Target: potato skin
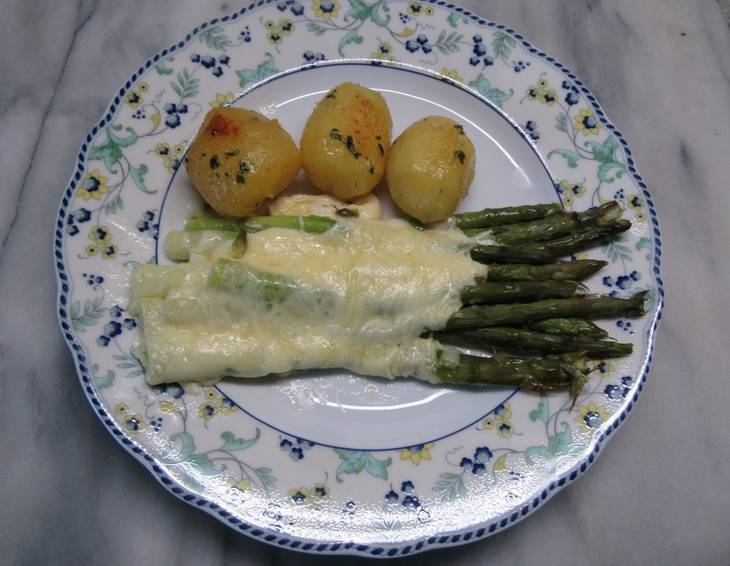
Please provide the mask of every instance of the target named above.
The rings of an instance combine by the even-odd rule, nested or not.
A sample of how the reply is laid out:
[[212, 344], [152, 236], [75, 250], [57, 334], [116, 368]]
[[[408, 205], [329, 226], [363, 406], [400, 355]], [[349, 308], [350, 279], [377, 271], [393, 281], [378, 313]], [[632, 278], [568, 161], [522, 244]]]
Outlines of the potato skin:
[[301, 167], [301, 157], [294, 141], [278, 122], [251, 110], [229, 107], [219, 107], [209, 112], [188, 151], [185, 162], [190, 180], [206, 202], [220, 215], [234, 217], [245, 217], [254, 213], [265, 199], [275, 197], [294, 179]]
[[386, 176], [391, 197], [405, 213], [423, 222], [433, 222], [444, 220], [454, 212], [473, 180], [475, 167], [475, 148], [461, 125], [451, 119], [440, 116], [429, 116], [414, 123], [401, 133], [394, 143], [387, 163]]
[[300, 145], [304, 170], [313, 185], [320, 190], [344, 200], [368, 193], [374, 189], [383, 178], [387, 159], [391, 146], [392, 119], [384, 98], [377, 92], [347, 81], [334, 87], [316, 106], [309, 118], [303, 132]]

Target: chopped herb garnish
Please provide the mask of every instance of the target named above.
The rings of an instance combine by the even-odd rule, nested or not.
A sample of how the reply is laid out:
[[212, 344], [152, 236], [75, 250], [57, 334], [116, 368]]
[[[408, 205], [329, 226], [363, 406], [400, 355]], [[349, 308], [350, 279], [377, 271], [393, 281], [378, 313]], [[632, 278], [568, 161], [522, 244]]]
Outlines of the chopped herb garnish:
[[370, 165], [369, 172], [371, 175], [374, 174], [374, 168], [375, 167], [371, 166]]
[[220, 163], [219, 158], [217, 154], [215, 154], [210, 158], [209, 163], [209, 165], [212, 170], [217, 169], [220, 165]]
[[337, 91], [337, 89], [334, 89], [328, 93], [325, 98], [333, 99], [337, 98], [335, 96], [335, 94]]
[[421, 231], [425, 231], [425, 225], [421, 222], [415, 218], [409, 217], [407, 220], [411, 225], [414, 229]]
[[459, 159], [460, 163], [463, 164], [465, 160], [465, 153], [461, 150], [457, 150], [455, 151], [454, 152], [454, 156]]
[[239, 153], [240, 152], [238, 148], [235, 149], [231, 151], [227, 151], [223, 154], [227, 157], [230, 157], [237, 156]]
[[243, 174], [239, 173], [236, 176], [236, 182], [239, 184], [244, 184], [245, 182], [245, 178]]
[[384, 149], [381, 143], [378, 143], [377, 146], [382, 157], [384, 154]]
[[346, 146], [349, 152], [350, 151], [356, 159], [360, 157], [361, 153], [357, 151], [356, 147], [355, 146], [354, 141], [352, 136], [348, 135], [346, 141]]
[[240, 173], [246, 173], [250, 171], [250, 168], [246, 161], [240, 161], [239, 165], [239, 169]]
[[356, 159], [360, 157], [361, 153], [357, 151], [357, 149], [354, 143], [353, 137], [349, 134], [343, 141], [343, 136], [339, 129], [334, 128], [329, 132], [329, 137], [338, 141], [343, 142], [346, 146], [349, 152], [353, 154]]
[[376, 134], [375, 139], [380, 141], [383, 138], [379, 135], [377, 135]]
[[464, 135], [464, 129], [462, 125], [458, 124], [457, 124], [453, 127], [460, 133], [458, 134]]
[[232, 250], [234, 257], [239, 258], [245, 253], [247, 245], [247, 234], [246, 230], [242, 228], [239, 232], [239, 234], [234, 241], [232, 245]]
[[347, 208], [336, 209], [336, 214], [343, 217], [359, 217], [359, 212], [356, 210], [351, 209]]

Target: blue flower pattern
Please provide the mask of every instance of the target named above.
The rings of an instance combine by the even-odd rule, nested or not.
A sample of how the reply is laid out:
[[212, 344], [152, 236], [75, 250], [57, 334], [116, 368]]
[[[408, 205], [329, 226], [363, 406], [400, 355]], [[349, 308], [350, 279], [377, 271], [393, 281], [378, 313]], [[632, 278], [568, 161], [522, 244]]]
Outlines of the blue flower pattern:
[[384, 499], [388, 505], [395, 505], [400, 504], [405, 509], [409, 511], [418, 511], [421, 507], [421, 503], [419, 498], [415, 493], [415, 486], [413, 481], [407, 480], [401, 483], [399, 492], [397, 491], [391, 486], [390, 490], [385, 494]]
[[314, 443], [305, 439], [299, 438], [292, 439], [285, 437], [280, 437], [279, 447], [282, 451], [287, 452], [293, 461], [299, 461], [303, 459], [306, 451], [313, 447]]

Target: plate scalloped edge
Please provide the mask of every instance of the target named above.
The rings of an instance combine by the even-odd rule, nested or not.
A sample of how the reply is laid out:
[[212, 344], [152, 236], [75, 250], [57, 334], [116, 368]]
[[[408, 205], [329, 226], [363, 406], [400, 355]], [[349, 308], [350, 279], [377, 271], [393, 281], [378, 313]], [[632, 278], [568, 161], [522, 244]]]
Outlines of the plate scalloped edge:
[[87, 356], [72, 331], [68, 304], [69, 278], [66, 272], [63, 230], [69, 203], [85, 171], [88, 151], [96, 134], [112, 120], [125, 94], [142, 74], [161, 59], [184, 47], [202, 31], [219, 23], [233, 21], [262, 6], [272, 4], [276, 0], [260, 0], [231, 14], [205, 22], [188, 33], [184, 39], [157, 53], [134, 72], [116, 94], [101, 119], [91, 130], [80, 147], [73, 173], [61, 199], [53, 237], [53, 255], [58, 287], [57, 298], [57, 314], [62, 333], [71, 352], [83, 390], [94, 412], [114, 438], [148, 470], [170, 493], [193, 506], [201, 509], [240, 532], [274, 546], [312, 553], [357, 555], [375, 557], [397, 557], [431, 549], [458, 545], [487, 537], [508, 527], [532, 513], [560, 490], [580, 477], [592, 464], [605, 444], [624, 421], [635, 405], [647, 379], [654, 353], [654, 339], [663, 310], [664, 294], [661, 276], [661, 235], [655, 207], [646, 185], [638, 171], [631, 151], [624, 137], [608, 119], [595, 97], [572, 72], [554, 58], [530, 44], [520, 35], [503, 25], [480, 17], [463, 8], [442, 0], [422, 0], [455, 12], [486, 28], [504, 31], [519, 41], [528, 52], [546, 61], [570, 78], [586, 97], [603, 125], [616, 137], [625, 153], [627, 168], [642, 191], [648, 209], [654, 237], [653, 272], [657, 286], [657, 306], [648, 334], [648, 349], [636, 390], [624, 409], [614, 414], [602, 433], [594, 439], [592, 450], [571, 468], [555, 479], [527, 504], [488, 523], [449, 534], [434, 535], [422, 540], [392, 546], [346, 542], [317, 543], [247, 524], [218, 504], [193, 493], [169, 475], [154, 457], [115, 423], [99, 398], [91, 375]]

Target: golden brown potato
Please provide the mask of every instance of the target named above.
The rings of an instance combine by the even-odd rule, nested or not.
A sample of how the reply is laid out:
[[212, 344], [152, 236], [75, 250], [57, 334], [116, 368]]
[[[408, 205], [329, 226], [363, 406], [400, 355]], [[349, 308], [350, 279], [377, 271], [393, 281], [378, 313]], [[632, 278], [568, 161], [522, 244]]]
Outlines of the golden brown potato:
[[400, 134], [394, 143], [387, 163], [386, 176], [390, 193], [397, 205], [407, 214], [423, 222], [435, 222], [445, 219], [452, 214], [467, 191], [474, 177], [475, 161], [475, 148], [461, 125], [448, 118], [440, 116], [430, 116], [417, 121]]
[[312, 184], [320, 190], [344, 200], [368, 193], [382, 180], [391, 143], [392, 120], [385, 100], [379, 93], [356, 84], [348, 82], [336, 86], [317, 104], [304, 129], [300, 144], [304, 169]]
[[295, 143], [278, 122], [251, 110], [229, 107], [212, 109], [207, 115], [202, 126], [191, 145], [186, 158], [186, 167], [190, 180], [204, 199], [215, 211], [224, 216], [243, 217], [253, 214], [265, 199], [275, 197], [294, 179], [301, 167], [301, 158]]

